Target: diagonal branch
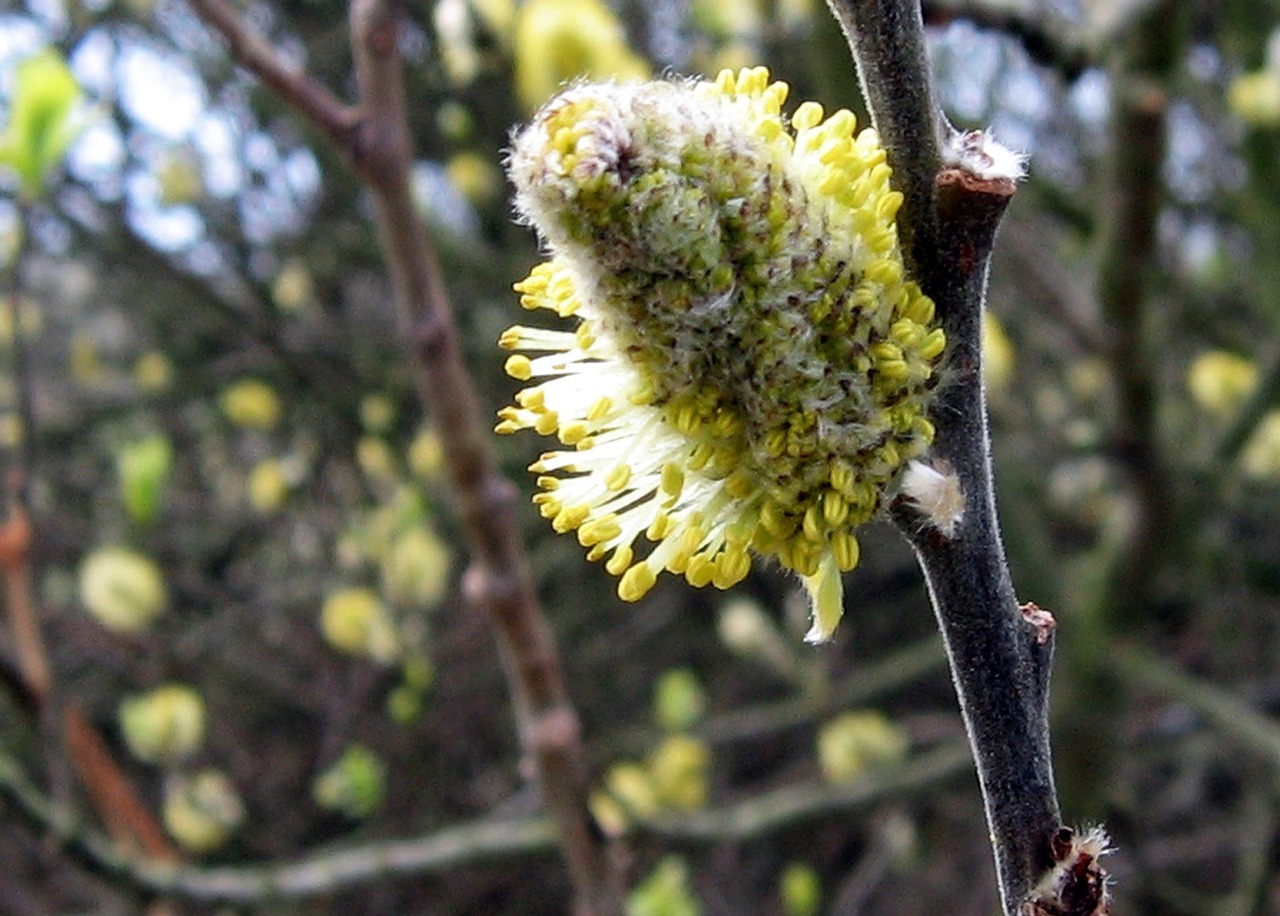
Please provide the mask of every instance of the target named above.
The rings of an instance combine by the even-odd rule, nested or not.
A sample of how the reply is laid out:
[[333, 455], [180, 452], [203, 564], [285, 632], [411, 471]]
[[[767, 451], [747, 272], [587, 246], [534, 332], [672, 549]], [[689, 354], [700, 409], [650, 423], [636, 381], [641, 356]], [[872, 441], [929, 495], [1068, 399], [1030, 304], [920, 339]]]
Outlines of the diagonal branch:
[[448, 469], [470, 543], [472, 561], [463, 583], [468, 600], [487, 615], [495, 633], [513, 699], [522, 746], [534, 765], [544, 802], [557, 827], [582, 914], [609, 916], [622, 913], [623, 880], [587, 808], [589, 781], [579, 718], [569, 699], [552, 631], [539, 605], [516, 521], [517, 488], [499, 474], [489, 446], [489, 432], [475, 387], [465, 367], [445, 283], [424, 225], [415, 211], [411, 191], [412, 145], [408, 130], [400, 46], [402, 7], [386, 0], [353, 0], [350, 21], [361, 117], [355, 122], [304, 74], [288, 67], [220, 0], [192, 0], [201, 15], [228, 38], [232, 53], [337, 142], [371, 192], [379, 237], [393, 285], [396, 312], [410, 349], [419, 393], [441, 434]]
[[950, 474], [964, 500], [955, 530], [931, 526], [911, 504], [899, 499], [892, 518], [917, 552], [945, 643], [980, 782], [996, 863], [1004, 914], [1015, 916], [1044, 902], [1036, 891], [1072, 835], [1062, 829], [1049, 749], [1048, 682], [1052, 653], [1051, 616], [1032, 617], [1019, 607], [1007, 567], [996, 514], [985, 396], [981, 374], [981, 333], [989, 260], [998, 224], [1021, 176], [1021, 160], [979, 132], [959, 136], [946, 122], [935, 101], [918, 0], [828, 0], [848, 35], [868, 102], [894, 171], [894, 184], [906, 198], [898, 227], [916, 278], [935, 303], [947, 336], [949, 373], [931, 416], [937, 430], [932, 459], [938, 473]]
[[[421, 836], [320, 851], [291, 862], [261, 865], [207, 867], [122, 856], [118, 847], [92, 828], [61, 815], [28, 779], [15, 761], [0, 751], [0, 791], [20, 817], [37, 827], [95, 873], [118, 877], [142, 891], [195, 901], [259, 906], [332, 894], [371, 882], [429, 874], [505, 859], [542, 857], [554, 852], [558, 835], [547, 818], [463, 823]], [[719, 808], [653, 817], [629, 828], [632, 836], [653, 837], [691, 847], [745, 842], [797, 824], [821, 820], [842, 812], [866, 809], [887, 800], [910, 795], [962, 772], [969, 756], [963, 745], [947, 742], [895, 766], [875, 770], [847, 784], [805, 783], [783, 786]]]

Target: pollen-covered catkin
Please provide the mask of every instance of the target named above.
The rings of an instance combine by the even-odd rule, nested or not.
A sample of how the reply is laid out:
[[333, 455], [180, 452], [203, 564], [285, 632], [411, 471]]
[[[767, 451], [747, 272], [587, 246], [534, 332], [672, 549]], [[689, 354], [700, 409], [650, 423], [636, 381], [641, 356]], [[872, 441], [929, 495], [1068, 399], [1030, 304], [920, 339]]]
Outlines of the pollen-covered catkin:
[[549, 103], [515, 139], [509, 162], [520, 214], [538, 230], [553, 255], [517, 285], [523, 307], [577, 320], [574, 331], [515, 326], [502, 336], [510, 375], [530, 383], [500, 415], [499, 432], [530, 428], [559, 438], [563, 448], [545, 453], [532, 467], [542, 491], [534, 499], [558, 532], [574, 531], [592, 559], [604, 559], [625, 600], [642, 598], [663, 570], [724, 589], [746, 577], [754, 554], [775, 558], [805, 581], [813, 603], [812, 641], [828, 639], [842, 611], [841, 575], [859, 562], [856, 529], [880, 511], [909, 461], [926, 453], [935, 434], [927, 412], [946, 341], [929, 298], [906, 275], [894, 220], [903, 197], [889, 186], [890, 170], [874, 130], [857, 131], [853, 114], [805, 102], [787, 119], [781, 114], [788, 88], [759, 68], [702, 80], [574, 86]]

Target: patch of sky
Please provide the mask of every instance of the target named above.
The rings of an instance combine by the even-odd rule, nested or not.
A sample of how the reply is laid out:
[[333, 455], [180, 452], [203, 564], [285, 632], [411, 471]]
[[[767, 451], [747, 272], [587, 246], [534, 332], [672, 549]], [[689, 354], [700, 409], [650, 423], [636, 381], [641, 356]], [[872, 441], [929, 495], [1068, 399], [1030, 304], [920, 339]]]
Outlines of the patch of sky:
[[414, 165], [412, 180], [415, 202], [431, 226], [457, 239], [474, 239], [480, 235], [479, 218], [471, 205], [448, 178], [442, 165], [435, 162], [420, 162]]
[[80, 40], [70, 54], [69, 64], [79, 84], [91, 96], [105, 97], [111, 95], [114, 78], [112, 67], [115, 51], [115, 41], [105, 29], [92, 29]]
[[283, 164], [283, 172], [289, 187], [296, 196], [302, 198], [312, 198], [319, 189], [321, 182], [321, 173], [314, 154], [309, 149], [299, 148], [291, 151], [286, 155]]
[[187, 249], [202, 237], [204, 230], [204, 224], [195, 208], [187, 205], [160, 207], [157, 201], [159, 192], [158, 183], [151, 171], [136, 171], [126, 178], [127, 217], [134, 231], [156, 249], [170, 253]]
[[121, 192], [120, 174], [126, 158], [126, 148], [115, 124], [104, 118], [94, 118], [68, 151], [67, 166], [70, 173], [92, 187], [101, 200], [117, 200]]
[[120, 105], [141, 126], [162, 137], [176, 141], [186, 138], [196, 124], [206, 104], [203, 86], [178, 56], [160, 52], [154, 48], [137, 45], [126, 45], [120, 49], [117, 63], [120, 85]]
[[14, 72], [13, 68], [16, 63], [36, 52], [48, 42], [47, 32], [27, 17], [8, 15], [0, 15], [0, 89], [6, 97], [11, 94], [13, 88]]
[[55, 34], [64, 33], [68, 26], [67, 4], [60, 0], [27, 0], [26, 7], [28, 13], [35, 19], [49, 32]]
[[205, 188], [208, 193], [219, 198], [227, 198], [241, 191], [245, 182], [245, 176], [237, 152], [239, 132], [232, 117], [224, 112], [208, 110], [201, 115], [193, 131], [194, 145], [201, 155]]
[[990, 116], [991, 88], [1001, 65], [1002, 56], [999, 39], [979, 31], [968, 23], [956, 22], [942, 29], [930, 31], [930, 49], [939, 78], [938, 87], [941, 104], [947, 113], [966, 125], [983, 124]]

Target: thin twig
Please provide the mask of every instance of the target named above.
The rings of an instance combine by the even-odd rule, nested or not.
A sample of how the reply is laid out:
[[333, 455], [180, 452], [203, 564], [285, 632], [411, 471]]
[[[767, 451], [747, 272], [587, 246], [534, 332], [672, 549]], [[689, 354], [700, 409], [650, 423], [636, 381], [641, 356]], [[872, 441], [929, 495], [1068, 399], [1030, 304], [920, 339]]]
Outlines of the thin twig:
[[[419, 876], [510, 858], [552, 855], [557, 849], [557, 832], [550, 818], [458, 824], [424, 836], [321, 852], [293, 862], [243, 867], [208, 867], [160, 862], [121, 855], [119, 849], [94, 829], [59, 814], [10, 757], [0, 752], [0, 792], [21, 816], [56, 841], [94, 873], [114, 876], [141, 890], [190, 900], [256, 905], [312, 897], [398, 877]], [[868, 807], [894, 797], [907, 796], [963, 772], [969, 764], [969, 750], [959, 743], [942, 745], [896, 766], [875, 770], [848, 784], [809, 783], [784, 786], [726, 806], [686, 814], [663, 816], [632, 826], [630, 834], [693, 846], [717, 846], [765, 836], [784, 828]]]
[[380, 0], [352, 0], [350, 21], [361, 117], [356, 123], [304, 74], [285, 65], [273, 49], [253, 33], [223, 0], [192, 0], [205, 20], [229, 39], [232, 54], [315, 122], [342, 148], [372, 194], [380, 242], [391, 277], [398, 320], [411, 348], [418, 390], [441, 435], [446, 461], [471, 547], [472, 562], [463, 583], [469, 601], [487, 615], [493, 627], [512, 695], [522, 745], [535, 767], [546, 808], [555, 820], [582, 915], [613, 916], [623, 911], [622, 877], [587, 808], [589, 781], [579, 718], [568, 697], [552, 631], [539, 605], [515, 516], [517, 489], [497, 472], [478, 396], [465, 366], [445, 284], [427, 232], [414, 208], [411, 190], [412, 143], [408, 132], [400, 46], [402, 9], [399, 3]]
[[1017, 2], [1006, 0], [926, 0], [922, 3], [925, 22], [930, 25], [941, 24], [953, 19], [966, 20], [980, 28], [999, 32], [1011, 36], [1019, 42], [1033, 61], [1056, 70], [1067, 80], [1075, 80], [1086, 68], [1094, 63], [1092, 50], [1084, 29], [1054, 15], [1048, 4]]
[[1178, 702], [1197, 712], [1215, 731], [1261, 757], [1273, 766], [1280, 768], [1280, 727], [1274, 719], [1254, 709], [1247, 701], [1205, 680], [1188, 675], [1157, 656], [1131, 645], [1114, 645], [1108, 655], [1109, 663], [1133, 688], [1153, 692]]

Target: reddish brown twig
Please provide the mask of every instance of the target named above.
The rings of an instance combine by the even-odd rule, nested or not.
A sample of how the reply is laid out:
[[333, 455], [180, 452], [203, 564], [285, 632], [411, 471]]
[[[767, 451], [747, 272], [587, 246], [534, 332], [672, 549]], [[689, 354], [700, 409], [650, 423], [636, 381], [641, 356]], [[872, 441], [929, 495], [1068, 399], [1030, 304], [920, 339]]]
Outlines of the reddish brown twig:
[[412, 143], [408, 132], [399, 44], [402, 12], [399, 4], [382, 0], [354, 0], [349, 11], [359, 97], [359, 119], [308, 76], [284, 63], [223, 0], [192, 0], [199, 15], [228, 40], [232, 55], [318, 126], [343, 151], [372, 194], [380, 242], [392, 281], [398, 320], [410, 348], [419, 392], [444, 443], [446, 461], [470, 542], [471, 564], [463, 583], [468, 600], [486, 614], [494, 630], [513, 699], [522, 745], [535, 767], [546, 807], [556, 822], [582, 914], [622, 914], [622, 878], [587, 808], [589, 781], [578, 716], [568, 696], [552, 631], [539, 605], [515, 516], [517, 489], [498, 472], [490, 450], [490, 432], [463, 357], [444, 280], [424, 225], [415, 211], [411, 191]]

